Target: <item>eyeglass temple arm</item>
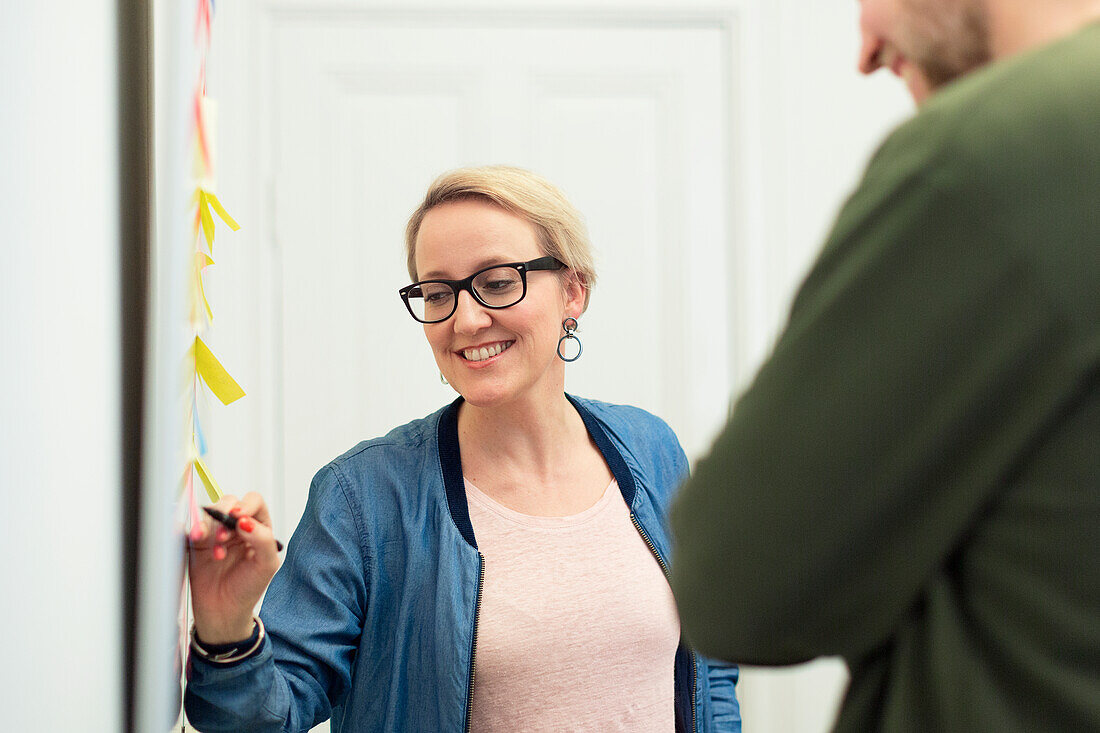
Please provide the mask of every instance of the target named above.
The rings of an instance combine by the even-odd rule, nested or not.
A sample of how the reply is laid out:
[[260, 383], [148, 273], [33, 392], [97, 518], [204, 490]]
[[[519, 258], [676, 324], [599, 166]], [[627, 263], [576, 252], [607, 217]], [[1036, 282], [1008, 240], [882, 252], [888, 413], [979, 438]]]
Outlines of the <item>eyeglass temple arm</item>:
[[525, 268], [527, 271], [558, 270], [568, 266], [553, 256], [547, 256], [525, 263]]

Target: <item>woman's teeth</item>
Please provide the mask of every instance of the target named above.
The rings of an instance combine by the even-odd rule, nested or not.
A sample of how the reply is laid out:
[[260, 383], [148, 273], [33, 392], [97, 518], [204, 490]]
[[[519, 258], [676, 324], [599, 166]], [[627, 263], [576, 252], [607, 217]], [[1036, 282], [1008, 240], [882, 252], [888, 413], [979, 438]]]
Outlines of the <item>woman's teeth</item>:
[[497, 355], [511, 346], [511, 342], [494, 344], [486, 347], [466, 349], [462, 352], [465, 359], [474, 362], [482, 361]]

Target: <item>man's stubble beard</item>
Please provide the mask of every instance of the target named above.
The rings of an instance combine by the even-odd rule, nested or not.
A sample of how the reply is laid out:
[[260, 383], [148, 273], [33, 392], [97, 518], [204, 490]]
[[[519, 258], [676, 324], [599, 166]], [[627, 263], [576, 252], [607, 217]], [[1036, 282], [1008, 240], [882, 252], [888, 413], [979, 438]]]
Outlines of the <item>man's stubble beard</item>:
[[907, 23], [899, 32], [899, 48], [926, 78], [929, 88], [934, 90], [988, 63], [992, 58], [988, 19], [983, 0], [901, 0]]

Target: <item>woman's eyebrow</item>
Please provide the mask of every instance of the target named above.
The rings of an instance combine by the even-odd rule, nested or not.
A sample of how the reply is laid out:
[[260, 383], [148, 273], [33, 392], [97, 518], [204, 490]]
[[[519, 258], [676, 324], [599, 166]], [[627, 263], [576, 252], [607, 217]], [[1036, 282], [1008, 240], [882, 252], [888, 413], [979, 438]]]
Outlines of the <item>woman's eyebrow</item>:
[[[488, 267], [495, 265], [518, 261], [515, 259], [503, 256], [493, 256], [482, 260], [471, 269], [470, 273], [477, 272]], [[449, 279], [446, 272], [439, 270], [432, 270], [419, 276], [421, 280], [436, 279]]]

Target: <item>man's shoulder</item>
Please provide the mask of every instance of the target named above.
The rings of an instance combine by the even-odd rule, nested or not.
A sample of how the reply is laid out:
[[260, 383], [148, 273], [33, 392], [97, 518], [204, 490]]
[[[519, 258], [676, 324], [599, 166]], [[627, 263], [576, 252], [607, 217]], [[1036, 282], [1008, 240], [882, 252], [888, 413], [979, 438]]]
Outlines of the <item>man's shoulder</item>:
[[1100, 23], [1056, 42], [996, 63], [943, 88], [885, 140], [871, 160], [860, 183], [840, 213], [828, 241], [796, 299], [793, 312], [820, 313], [846, 288], [886, 282], [874, 277], [919, 277], [902, 282], [927, 289], [938, 301], [953, 288], [960, 292], [972, 291], [979, 283], [1012, 282], [1032, 293], [1058, 318], [1085, 332], [1094, 332], [1100, 311], [1100, 293], [1094, 284], [1100, 279], [1100, 219], [1091, 213], [1100, 197], [1100, 55]]
[[932, 97], [926, 106], [930, 111], [940, 107], [962, 111], [973, 110], [973, 104], [997, 112], [1012, 111], [1010, 118], [1025, 119], [1032, 114], [1042, 114], [1047, 107], [1033, 105], [1028, 102], [1068, 103], [1078, 110], [1100, 104], [1100, 92], [1094, 82], [1100, 78], [1100, 22], [1095, 22], [1082, 29], [1049, 43], [1011, 55], [964, 76]]
[[[894, 223], [907, 217], [925, 219], [933, 213], [972, 223], [982, 237], [997, 229], [1005, 237], [1032, 244], [1038, 234], [1051, 230], [1052, 222], [1063, 209], [1075, 209], [1079, 214], [1060, 218], [1087, 225], [1080, 215], [1079, 199], [1092, 199], [1100, 179], [1100, 22], [1061, 40], [989, 65], [941, 89], [885, 139], [871, 159], [834, 232], [841, 239], [870, 220]], [[1064, 241], [1083, 242], [1092, 238], [1085, 233], [1072, 232]], [[890, 245], [890, 237], [882, 238], [882, 246]], [[1056, 232], [1065, 225], [1053, 222]]]
[[961, 78], [934, 94], [914, 116], [897, 128], [882, 145], [871, 164], [894, 166], [907, 161], [915, 165], [935, 165], [980, 174], [974, 165], [1011, 165], [1028, 159], [1057, 163], [1047, 152], [1076, 143], [1081, 136], [1091, 137], [1100, 121], [1100, 23], [1096, 23], [1065, 38], [994, 63]]

